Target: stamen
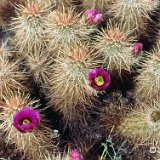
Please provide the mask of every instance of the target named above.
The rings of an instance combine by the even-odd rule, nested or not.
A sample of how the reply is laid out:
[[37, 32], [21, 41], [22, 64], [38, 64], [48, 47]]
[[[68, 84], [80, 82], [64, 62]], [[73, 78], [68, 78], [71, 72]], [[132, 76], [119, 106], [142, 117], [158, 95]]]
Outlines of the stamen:
[[99, 86], [103, 86], [104, 84], [104, 78], [101, 76], [97, 76], [95, 79], [95, 83]]
[[24, 125], [28, 125], [32, 122], [30, 120], [26, 119], [24, 119], [22, 123]]

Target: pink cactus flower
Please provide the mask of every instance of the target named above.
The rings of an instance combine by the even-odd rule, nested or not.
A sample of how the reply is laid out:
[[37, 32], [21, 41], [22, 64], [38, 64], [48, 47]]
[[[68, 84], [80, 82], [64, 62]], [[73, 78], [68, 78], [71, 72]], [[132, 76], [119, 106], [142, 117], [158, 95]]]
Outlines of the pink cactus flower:
[[89, 10], [88, 10], [85, 12], [86, 16], [86, 21], [91, 24], [97, 24], [102, 21], [103, 17], [102, 13], [101, 12], [96, 10], [97, 9], [91, 9]]
[[132, 52], [137, 55], [139, 55], [143, 49], [143, 44], [138, 42], [139, 43], [135, 43], [132, 48]]
[[19, 131], [23, 133], [31, 132], [38, 124], [40, 121], [40, 116], [39, 112], [32, 109], [32, 107], [26, 107], [24, 108], [20, 111], [16, 113], [14, 117], [13, 126]]
[[111, 81], [110, 74], [101, 67], [97, 67], [99, 68], [96, 68], [90, 71], [88, 76], [90, 83], [91, 87], [98, 91], [103, 91], [109, 86]]
[[70, 160], [83, 160], [83, 156], [75, 149], [71, 151], [70, 156]]

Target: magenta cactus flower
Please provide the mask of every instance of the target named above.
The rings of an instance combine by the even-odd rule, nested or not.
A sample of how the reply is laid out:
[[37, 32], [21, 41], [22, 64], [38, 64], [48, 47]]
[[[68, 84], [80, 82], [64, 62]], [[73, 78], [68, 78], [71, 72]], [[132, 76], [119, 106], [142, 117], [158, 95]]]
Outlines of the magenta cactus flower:
[[106, 89], [110, 84], [111, 81], [110, 74], [101, 67], [97, 67], [99, 68], [96, 68], [90, 71], [89, 74], [89, 78], [90, 84], [92, 87], [93, 88], [97, 90], [98, 91], [102, 91]]
[[23, 133], [31, 132], [38, 124], [40, 121], [40, 116], [39, 112], [33, 109], [33, 108], [28, 106], [28, 107], [23, 108], [22, 110], [16, 113], [14, 117], [13, 126], [19, 131]]
[[137, 43], [136, 43], [133, 45], [132, 52], [137, 55], [143, 50], [143, 44], [139, 42]]
[[88, 10], [84, 13], [86, 13], [86, 19], [88, 23], [95, 24], [100, 23], [98, 22], [102, 21], [103, 17], [103, 14], [99, 11], [95, 9], [92, 9]]
[[71, 151], [70, 156], [70, 160], [83, 160], [83, 156], [75, 149]]
[[99, 14], [96, 15], [94, 19], [94, 23], [98, 23], [102, 20], [103, 16], [100, 12]]

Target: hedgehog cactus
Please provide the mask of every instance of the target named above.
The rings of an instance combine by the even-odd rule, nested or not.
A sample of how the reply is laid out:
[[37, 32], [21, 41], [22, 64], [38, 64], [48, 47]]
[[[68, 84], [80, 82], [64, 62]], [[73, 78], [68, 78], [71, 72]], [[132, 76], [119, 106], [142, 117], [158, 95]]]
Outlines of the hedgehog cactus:
[[101, 11], [106, 12], [109, 8], [111, 5], [112, 4], [116, 1], [114, 0], [81, 0], [82, 3], [84, 8], [87, 9], [91, 9], [89, 8], [96, 9], [97, 9]]
[[15, 45], [18, 49], [20, 53], [25, 54], [30, 54], [34, 52], [40, 53], [39, 52], [45, 47], [46, 47], [45, 35], [46, 21], [46, 17], [49, 11], [48, 6], [44, 3], [34, 0], [30, 1], [24, 3], [26, 4], [17, 5], [16, 8], [16, 17], [12, 18], [11, 29], [11, 30], [15, 32], [14, 41]]
[[54, 155], [47, 157], [46, 156], [44, 160], [71, 160], [69, 156], [70, 155], [66, 155], [62, 156], [61, 154], [59, 154], [56, 156]]
[[[98, 129], [98, 130], [102, 130], [101, 131], [104, 136], [109, 134], [112, 135], [117, 135], [117, 129], [119, 126], [123, 117], [125, 117], [127, 113], [131, 112], [130, 111], [129, 107], [132, 107], [125, 104], [121, 101], [122, 95], [117, 94], [112, 96], [115, 96], [116, 100], [118, 100], [118, 103], [114, 102], [116, 101], [114, 99], [113, 102], [108, 103], [110, 104], [105, 104], [105, 106], [102, 106], [101, 113], [101, 115], [99, 115], [100, 124], [101, 124]], [[95, 128], [97, 128], [96, 126]], [[111, 132], [112, 130], [112, 134]]]
[[54, 62], [53, 57], [53, 56], [49, 54], [49, 53], [45, 51], [42, 51], [38, 54], [35, 53], [31, 55], [26, 55], [26, 66], [28, 69], [28, 74], [30, 74], [32, 76], [36, 83], [40, 84], [42, 86], [48, 82], [52, 73], [52, 66]]
[[26, 85], [27, 80], [28, 80], [27, 76], [22, 73], [20, 69], [20, 60], [14, 61], [15, 60], [10, 60], [11, 53], [4, 48], [0, 48], [0, 98], [1, 98], [9, 93], [11, 92], [9, 91], [16, 91], [20, 90], [24, 92], [25, 92], [29, 89], [28, 88], [29, 85]]
[[66, 10], [63, 8], [60, 10], [56, 10], [52, 12], [48, 15], [48, 19], [46, 32], [47, 36], [47, 40], [49, 43], [49, 49], [52, 51], [64, 49], [64, 50], [70, 46], [71, 47], [75, 45], [84, 41], [89, 41], [89, 35], [95, 30], [91, 26], [86, 24], [80, 16], [80, 14], [77, 14], [73, 8]]
[[[34, 111], [37, 107], [37, 101], [33, 100], [30, 100], [29, 96], [24, 96], [26, 95], [20, 93], [14, 94], [16, 93], [11, 93], [10, 96], [4, 98], [4, 102], [3, 103], [2, 102], [0, 107], [2, 111], [1, 111], [0, 115], [1, 125], [0, 129], [2, 130], [5, 135], [6, 142], [8, 143], [15, 144], [18, 150], [24, 153], [24, 157], [25, 156], [29, 157], [34, 160], [40, 159], [38, 160], [44, 159], [44, 157], [49, 155], [49, 151], [47, 147], [48, 145], [53, 152], [55, 150], [55, 146], [51, 143], [50, 138], [51, 134], [52, 136], [52, 131], [46, 127], [44, 123], [39, 119], [44, 117], [37, 112], [39, 111]], [[28, 108], [24, 108], [27, 107], [28, 105]]]
[[70, 6], [74, 7], [73, 6], [76, 1], [74, 0], [58, 0], [57, 2], [59, 6], [72, 7]]
[[97, 50], [97, 55], [102, 55], [103, 57], [103, 62], [106, 68], [111, 72], [118, 71], [120, 75], [121, 73], [122, 70], [130, 71], [130, 67], [133, 62], [134, 62], [135, 58], [134, 54], [132, 52], [132, 48], [134, 40], [135, 42], [135, 37], [132, 37], [130, 31], [127, 31], [122, 27], [118, 25], [109, 24], [107, 29], [103, 30], [99, 35], [95, 37], [96, 41], [96, 42], [93, 43], [93, 47]]
[[145, 28], [146, 27], [145, 25], [146, 21], [150, 19], [150, 18], [149, 14], [153, 12], [158, 6], [159, 5], [159, 1], [157, 0], [121, 0], [116, 0], [116, 1], [110, 11], [113, 15], [116, 21], [117, 20], [122, 24], [124, 23], [126, 28], [130, 30], [133, 30], [140, 31], [140, 30]]
[[157, 101], [149, 101], [145, 103], [141, 102], [140, 102], [136, 104], [136, 109], [132, 110], [127, 116], [122, 118], [121, 123], [118, 128], [118, 130], [122, 136], [126, 136], [125, 137], [130, 139], [135, 143], [138, 145], [139, 144], [143, 145], [142, 144], [159, 146], [159, 141], [160, 123], [160, 113], [159, 102]]
[[[88, 106], [90, 109], [90, 106], [93, 102], [94, 98], [96, 95], [96, 91], [90, 87], [89, 83], [88, 76], [90, 70], [96, 67], [99, 67], [100, 63], [99, 62], [96, 58], [94, 54], [90, 51], [86, 45], [78, 45], [71, 48], [70, 48], [65, 52], [60, 54], [57, 58], [55, 63], [53, 67], [54, 68], [53, 75], [50, 82], [51, 86], [49, 89], [51, 94], [50, 97], [54, 107], [54, 110], [59, 110], [62, 114], [64, 118], [64, 123], [70, 125], [70, 127], [73, 127], [72, 120], [73, 122], [78, 120], [80, 120], [82, 124], [85, 123], [85, 111], [86, 113]], [[80, 116], [83, 114], [84, 115], [81, 119]]]
[[155, 52], [157, 53], [153, 53], [153, 54], [149, 60], [144, 64], [143, 63], [142, 69], [139, 69], [139, 73], [140, 73], [136, 79], [136, 89], [135, 97], [141, 99], [155, 99], [159, 97], [160, 95], [159, 93], [160, 89], [160, 62], [159, 53]]
[[73, 150], [69, 153], [69, 150], [68, 153], [64, 153], [63, 155], [59, 154], [56, 156], [53, 155], [49, 157], [46, 157], [45, 160], [83, 160], [83, 156], [75, 149]]

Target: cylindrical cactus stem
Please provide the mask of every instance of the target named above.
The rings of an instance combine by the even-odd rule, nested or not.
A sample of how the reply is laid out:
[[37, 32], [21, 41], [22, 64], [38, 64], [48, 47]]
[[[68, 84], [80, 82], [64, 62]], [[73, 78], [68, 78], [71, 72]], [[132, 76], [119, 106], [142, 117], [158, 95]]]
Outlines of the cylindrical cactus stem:
[[[128, 104], [128, 105], [121, 102], [120, 102], [117, 104], [113, 102], [110, 102], [112, 103], [105, 105], [107, 106], [103, 106], [102, 110], [100, 112], [99, 116], [99, 120], [98, 124], [100, 124], [98, 130], [100, 130], [103, 136], [105, 136], [109, 134], [113, 135], [117, 135], [117, 128], [120, 124], [122, 118], [126, 116], [129, 111], [130, 113], [130, 109], [128, 109], [132, 107]], [[96, 128], [98, 127], [93, 127]], [[118, 98], [120, 98], [119, 96]]]
[[160, 56], [159, 51], [160, 51], [159, 49], [158, 52], [156, 51], [153, 53], [151, 54], [154, 54], [149, 56], [151, 57], [147, 59], [149, 60], [141, 66], [143, 67], [137, 71], [139, 71], [139, 74], [136, 79], [135, 97], [140, 99], [142, 100], [153, 99], [151, 100], [158, 98], [156, 97], [160, 97]]
[[109, 70], [111, 72], [118, 71], [120, 75], [122, 71], [123, 70], [130, 71], [130, 67], [132, 63], [133, 63], [137, 56], [135, 56], [132, 50], [133, 45], [135, 40], [135, 36], [131, 36], [131, 32], [126, 30], [124, 27], [118, 24], [113, 24], [109, 23], [107, 29], [106, 29], [99, 33], [99, 35], [95, 37], [96, 41], [94, 43], [93, 41], [93, 46], [97, 51], [97, 55], [101, 55], [103, 58], [103, 62], [106, 66], [108, 71]]
[[38, 54], [34, 53], [31, 55], [26, 55], [26, 67], [28, 68], [28, 72], [32, 77], [33, 75], [33, 78], [37, 84], [40, 84], [43, 88], [43, 85], [47, 83], [49, 80], [52, 73], [52, 66], [54, 62], [54, 59], [52, 55], [45, 51], [42, 51]]
[[84, 159], [82, 155], [81, 155], [77, 149], [74, 149], [70, 151], [69, 152], [70, 149], [71, 148], [67, 149], [68, 151], [63, 153], [58, 153], [54, 155], [52, 155], [48, 157], [45, 158], [45, 160], [83, 160]]
[[25, 158], [36, 160], [44, 160], [45, 156], [48, 156], [56, 150], [55, 141], [56, 140], [51, 138], [53, 138], [53, 132], [48, 128], [44, 122], [43, 118], [43, 114], [37, 109], [38, 105], [36, 100], [30, 100], [29, 95], [25, 95], [19, 92], [16, 93], [12, 93], [3, 99], [5, 100], [1, 102], [0, 110], [1, 109], [0, 117], [1, 123], [1, 124], [0, 128], [4, 134], [5, 140], [7, 144], [13, 144], [15, 145], [17, 150], [23, 153]]
[[80, 159], [71, 159], [69, 151], [69, 148], [68, 151], [63, 153], [59, 152], [55, 154], [47, 156], [46, 156], [44, 160], [82, 160]]
[[66, 151], [62, 153], [59, 152], [56, 154], [51, 155], [45, 158], [45, 160], [83, 160], [84, 159], [81, 153], [76, 149], [71, 150], [70, 147], [70, 145], [67, 150], [68, 151]]
[[[53, 155], [49, 157], [45, 157], [45, 159], [43, 160], [71, 160], [69, 156], [70, 155], [61, 156], [61, 154], [57, 154], [59, 155]], [[78, 158], [78, 160], [79, 160], [79, 159]]]
[[67, 49], [69, 46], [73, 46], [78, 43], [86, 41], [89, 41], [90, 39], [89, 35], [95, 30], [92, 26], [88, 25], [85, 23], [83, 21], [80, 17], [80, 14], [77, 14], [74, 9], [70, 8], [67, 8], [67, 9], [63, 7], [62, 10], [57, 10], [52, 12], [48, 15], [48, 19], [46, 32], [47, 36], [47, 40], [49, 44], [49, 50], [54, 51], [55, 49], [59, 51], [59, 50], [63, 49]]
[[103, 11], [105, 14], [111, 6], [115, 1], [116, 0], [81, 0], [82, 3], [85, 10], [88, 9], [96, 9], [100, 11]]
[[25, 70], [21, 71], [20, 68], [21, 61], [19, 60], [13, 61], [15, 60], [10, 60], [9, 55], [10, 57], [10, 52], [6, 50], [4, 49], [6, 48], [0, 48], [0, 96], [1, 98], [6, 95], [10, 92], [12, 91], [16, 91], [20, 90], [24, 92], [28, 91], [29, 90], [29, 86], [27, 81], [29, 76], [25, 75]]
[[11, 30], [15, 32], [14, 41], [13, 40], [14, 45], [18, 48], [19, 52], [23, 54], [31, 54], [35, 52], [38, 53], [44, 48], [46, 47], [45, 35], [46, 21], [46, 17], [49, 12], [50, 8], [44, 1], [42, 2], [37, 1], [39, 0], [33, 0], [25, 2], [25, 4], [17, 5], [16, 8], [16, 16], [12, 18], [11, 29]]
[[128, 139], [132, 140], [135, 144], [136, 145], [142, 145], [159, 146], [160, 144], [159, 138], [160, 126], [160, 103], [157, 101], [148, 101], [144, 103], [142, 102], [138, 102], [136, 105], [136, 109], [132, 110], [127, 116], [123, 117], [119, 126], [117, 130], [120, 134], [122, 136], [123, 136]]
[[50, 102], [53, 107], [54, 110], [59, 111], [60, 114], [62, 114], [63, 120], [65, 126], [69, 126], [71, 129], [75, 127], [78, 128], [81, 124], [85, 125], [87, 121], [86, 118], [87, 114], [87, 109], [90, 108], [95, 98], [97, 92], [89, 85], [89, 79], [88, 77], [89, 71], [100, 65], [99, 58], [94, 55], [92, 51], [89, 50], [87, 45], [80, 45], [80, 44], [70, 48], [66, 51], [62, 51], [62, 53], [58, 56], [54, 65], [53, 66], [53, 73], [52, 71], [53, 76], [51, 77], [50, 84], [51, 86], [48, 88], [50, 91], [48, 96], [52, 99], [51, 100]]
[[140, 31], [140, 30], [145, 28], [146, 26], [146, 20], [149, 20], [150, 18], [149, 14], [159, 5], [159, 1], [157, 0], [126, 0], [116, 0], [116, 1], [112, 7], [111, 10], [111, 15], [112, 13], [116, 21], [118, 20], [119, 22], [123, 24], [124, 23], [126, 28], [130, 30]]
[[[74, 0], [59, 0], [58, 3], [60, 6], [71, 7], [72, 5], [72, 8], [75, 1], [75, 0]], [[76, 0], [78, 2], [80, 0]]]

